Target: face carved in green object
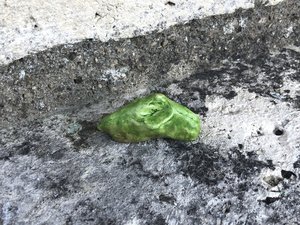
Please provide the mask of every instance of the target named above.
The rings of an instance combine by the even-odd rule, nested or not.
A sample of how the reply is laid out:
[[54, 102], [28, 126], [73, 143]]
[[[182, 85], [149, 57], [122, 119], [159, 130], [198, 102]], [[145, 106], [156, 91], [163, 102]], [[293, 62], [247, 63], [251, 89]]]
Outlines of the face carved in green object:
[[98, 129], [110, 135], [113, 140], [120, 142], [140, 142], [155, 138], [168, 138], [183, 141], [191, 141], [198, 138], [200, 131], [200, 117], [187, 108], [171, 100], [164, 95], [156, 93], [143, 98], [138, 99], [119, 109], [113, 113], [103, 117], [97, 126]]

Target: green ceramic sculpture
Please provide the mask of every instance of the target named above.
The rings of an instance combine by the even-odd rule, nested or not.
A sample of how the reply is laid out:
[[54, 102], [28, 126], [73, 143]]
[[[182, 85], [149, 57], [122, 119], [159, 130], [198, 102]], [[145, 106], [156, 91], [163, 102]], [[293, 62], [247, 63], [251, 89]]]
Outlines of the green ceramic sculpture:
[[184, 141], [191, 141], [197, 139], [200, 132], [200, 121], [199, 116], [191, 111], [187, 108], [171, 100], [162, 94], [152, 94], [146, 97], [138, 99], [121, 108], [113, 113], [103, 117], [97, 126], [98, 129], [110, 135], [115, 141], [122, 142], [138, 142], [148, 140], [154, 138], [169, 138]]

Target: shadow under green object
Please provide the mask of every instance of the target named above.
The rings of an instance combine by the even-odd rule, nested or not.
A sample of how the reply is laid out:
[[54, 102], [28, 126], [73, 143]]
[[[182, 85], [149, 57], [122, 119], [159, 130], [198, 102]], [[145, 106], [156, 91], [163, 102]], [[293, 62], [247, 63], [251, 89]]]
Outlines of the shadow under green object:
[[97, 126], [98, 129], [110, 135], [115, 141], [122, 142], [137, 142], [144, 141], [155, 138], [169, 138], [184, 141], [191, 141], [198, 138], [200, 131], [200, 117], [187, 108], [171, 100], [164, 95], [156, 93], [143, 98], [138, 99], [122, 107], [113, 113], [103, 117]]

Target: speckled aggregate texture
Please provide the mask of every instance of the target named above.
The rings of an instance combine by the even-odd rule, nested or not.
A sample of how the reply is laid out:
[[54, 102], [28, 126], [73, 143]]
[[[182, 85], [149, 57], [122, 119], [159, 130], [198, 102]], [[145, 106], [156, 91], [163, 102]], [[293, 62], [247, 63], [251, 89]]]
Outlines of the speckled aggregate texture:
[[[60, 44], [78, 42], [86, 38], [94, 38], [98, 40], [105, 41], [112, 39], [116, 40], [146, 34], [152, 31], [161, 31], [173, 25], [208, 16], [218, 14], [234, 12], [235, 9], [242, 8], [246, 9], [254, 6], [255, 0], [209, 0], [205, 1], [199, 0], [176, 0], [172, 1], [158, 0], [145, 0], [141, 1], [137, 0], [112, 0], [108, 1], [104, 0], [78, 0], [74, 1], [56, 0], [49, 2], [34, 0], [21, 1], [17, 0], [0, 0], [0, 64], [5, 64], [25, 56], [30, 53], [39, 51]], [[265, 4], [272, 5], [282, 1], [283, 0], [271, 0]]]
[[[22, 58], [0, 68], [0, 224], [41, 224], [170, 225], [260, 224], [293, 225], [299, 224], [300, 218], [300, 69], [300, 1], [289, 0], [272, 6], [255, 1], [255, 9], [240, 9], [231, 14], [213, 16], [174, 26], [160, 32], [116, 41], [101, 42], [96, 40], [85, 40], [75, 44], [58, 46]], [[163, 139], [128, 144], [118, 143], [95, 128], [100, 116], [113, 111], [127, 102], [151, 92], [161, 92], [200, 115], [203, 122], [203, 132], [197, 140], [192, 142], [182, 142]]]

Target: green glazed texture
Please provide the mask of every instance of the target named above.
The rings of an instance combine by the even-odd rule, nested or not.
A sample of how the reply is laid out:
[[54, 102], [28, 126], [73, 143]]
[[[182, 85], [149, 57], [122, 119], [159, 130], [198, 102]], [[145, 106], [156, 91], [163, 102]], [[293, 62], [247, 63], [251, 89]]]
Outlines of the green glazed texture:
[[191, 111], [187, 108], [171, 100], [164, 95], [156, 93], [143, 98], [138, 99], [121, 108], [113, 113], [103, 117], [97, 126], [98, 129], [110, 135], [115, 141], [122, 142], [136, 142], [145, 141], [154, 138], [169, 138], [184, 141], [191, 141], [197, 139], [200, 132], [200, 120], [199, 116]]

